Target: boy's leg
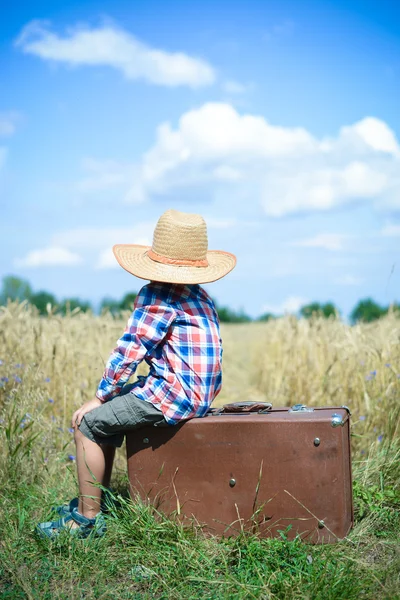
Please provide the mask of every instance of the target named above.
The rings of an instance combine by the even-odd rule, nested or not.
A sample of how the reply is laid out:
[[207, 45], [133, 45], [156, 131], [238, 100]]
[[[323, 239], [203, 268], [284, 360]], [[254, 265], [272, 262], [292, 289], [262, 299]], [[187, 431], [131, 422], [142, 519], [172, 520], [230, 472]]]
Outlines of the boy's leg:
[[[111, 401], [102, 405], [85, 414], [79, 426], [75, 430], [76, 454], [80, 495], [78, 512], [89, 518], [93, 518], [100, 510], [101, 489], [92, 483], [99, 483], [104, 486], [109, 485], [115, 448], [121, 446], [126, 432], [149, 425], [160, 424], [165, 422], [161, 411], [148, 402], [138, 399], [129, 391], [128, 391], [117, 396]], [[124, 390], [130, 390], [134, 386], [126, 386]]]
[[105, 444], [100, 444], [103, 451], [105, 460], [105, 472], [103, 481], [102, 485], [105, 487], [110, 487], [110, 484], [115, 455], [116, 449], [114, 446], [109, 445]]
[[95, 483], [99, 483], [104, 486], [109, 485], [115, 452], [115, 448], [104, 444], [99, 444], [89, 439], [76, 427], [75, 432], [76, 456], [79, 486], [79, 501], [78, 512], [89, 518], [93, 518], [96, 514], [100, 512], [101, 490]]

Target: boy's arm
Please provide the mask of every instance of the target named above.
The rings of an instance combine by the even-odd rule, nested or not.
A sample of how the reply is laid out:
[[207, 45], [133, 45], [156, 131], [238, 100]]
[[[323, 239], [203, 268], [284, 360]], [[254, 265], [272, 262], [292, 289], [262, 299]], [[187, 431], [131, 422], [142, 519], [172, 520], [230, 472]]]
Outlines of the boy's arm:
[[122, 335], [108, 360], [102, 379], [95, 396], [103, 402], [110, 400], [119, 393], [124, 385], [135, 371], [138, 365], [149, 352], [163, 339], [175, 317], [175, 313], [171, 307], [164, 305], [148, 305], [135, 308]]

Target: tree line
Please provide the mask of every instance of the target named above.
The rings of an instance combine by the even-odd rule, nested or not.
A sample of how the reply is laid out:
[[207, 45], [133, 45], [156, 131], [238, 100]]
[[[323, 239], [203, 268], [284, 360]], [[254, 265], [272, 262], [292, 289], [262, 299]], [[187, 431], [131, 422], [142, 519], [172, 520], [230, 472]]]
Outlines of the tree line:
[[[43, 290], [34, 292], [28, 281], [15, 276], [5, 276], [2, 281], [2, 287], [0, 293], [0, 305], [5, 305], [8, 300], [15, 301], [22, 301], [26, 300], [36, 307], [41, 315], [47, 314], [47, 308], [50, 304], [54, 312], [65, 314], [78, 308], [83, 312], [94, 311], [90, 302], [76, 297], [70, 297], [58, 300], [54, 294]], [[101, 303], [100, 312], [109, 311], [115, 314], [123, 310], [130, 309], [137, 295], [136, 293], [128, 293], [119, 301], [109, 298], [104, 298]]]
[[[52, 293], [42, 290], [34, 293], [29, 282], [24, 279], [11, 275], [3, 277], [0, 295], [0, 305], [5, 305], [8, 300], [15, 301], [22, 301], [26, 300], [36, 307], [41, 315], [47, 315], [49, 304], [53, 311], [64, 315], [78, 308], [83, 312], [90, 311], [95, 312], [90, 302], [76, 297], [65, 298], [59, 301]], [[384, 316], [391, 310], [400, 315], [400, 304], [396, 303], [390, 306], [382, 306], [369, 297], [359, 301], [350, 314], [350, 321], [354, 324], [358, 322], [372, 322]], [[231, 308], [215, 303], [219, 317], [221, 322], [230, 323], [244, 323], [254, 321], [268, 321], [279, 316], [271, 313], [266, 313], [254, 320], [242, 310], [236, 311]], [[327, 318], [332, 317], [340, 317], [340, 312], [332, 302], [322, 303], [315, 302], [302, 306], [299, 311], [299, 315], [304, 318], [310, 318], [316, 316]], [[131, 310], [137, 295], [134, 291], [126, 294], [119, 300], [107, 297], [102, 300], [100, 306], [100, 313], [108, 311], [115, 315], [124, 310]]]

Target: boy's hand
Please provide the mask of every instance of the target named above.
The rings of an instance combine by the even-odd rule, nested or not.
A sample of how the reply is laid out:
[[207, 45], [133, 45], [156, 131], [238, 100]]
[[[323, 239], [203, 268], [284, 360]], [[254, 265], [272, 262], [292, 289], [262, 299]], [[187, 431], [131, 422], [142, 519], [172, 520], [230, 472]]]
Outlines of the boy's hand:
[[82, 419], [85, 414], [102, 405], [104, 403], [96, 397], [90, 400], [85, 403], [78, 409], [73, 414], [71, 423], [73, 428], [74, 428], [80, 425]]

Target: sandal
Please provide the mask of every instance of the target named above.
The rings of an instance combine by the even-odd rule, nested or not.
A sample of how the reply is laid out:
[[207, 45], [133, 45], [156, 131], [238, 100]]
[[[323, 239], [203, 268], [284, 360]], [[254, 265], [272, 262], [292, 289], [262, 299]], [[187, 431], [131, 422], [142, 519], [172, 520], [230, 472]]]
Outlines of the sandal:
[[68, 515], [74, 508], [78, 508], [79, 501], [78, 497], [72, 499], [69, 503], [53, 507], [52, 510], [61, 516]]
[[[86, 538], [90, 536], [96, 537], [100, 537], [104, 535], [106, 531], [106, 525], [102, 513], [98, 513], [94, 518], [90, 519], [79, 513], [77, 508], [73, 508], [71, 512], [64, 514], [59, 520], [41, 523], [37, 524], [35, 531], [40, 537], [53, 539], [59, 535], [62, 530], [66, 530], [70, 534], [79, 538]], [[72, 528], [67, 524], [71, 521], [74, 521], [80, 526], [76, 528]]]

